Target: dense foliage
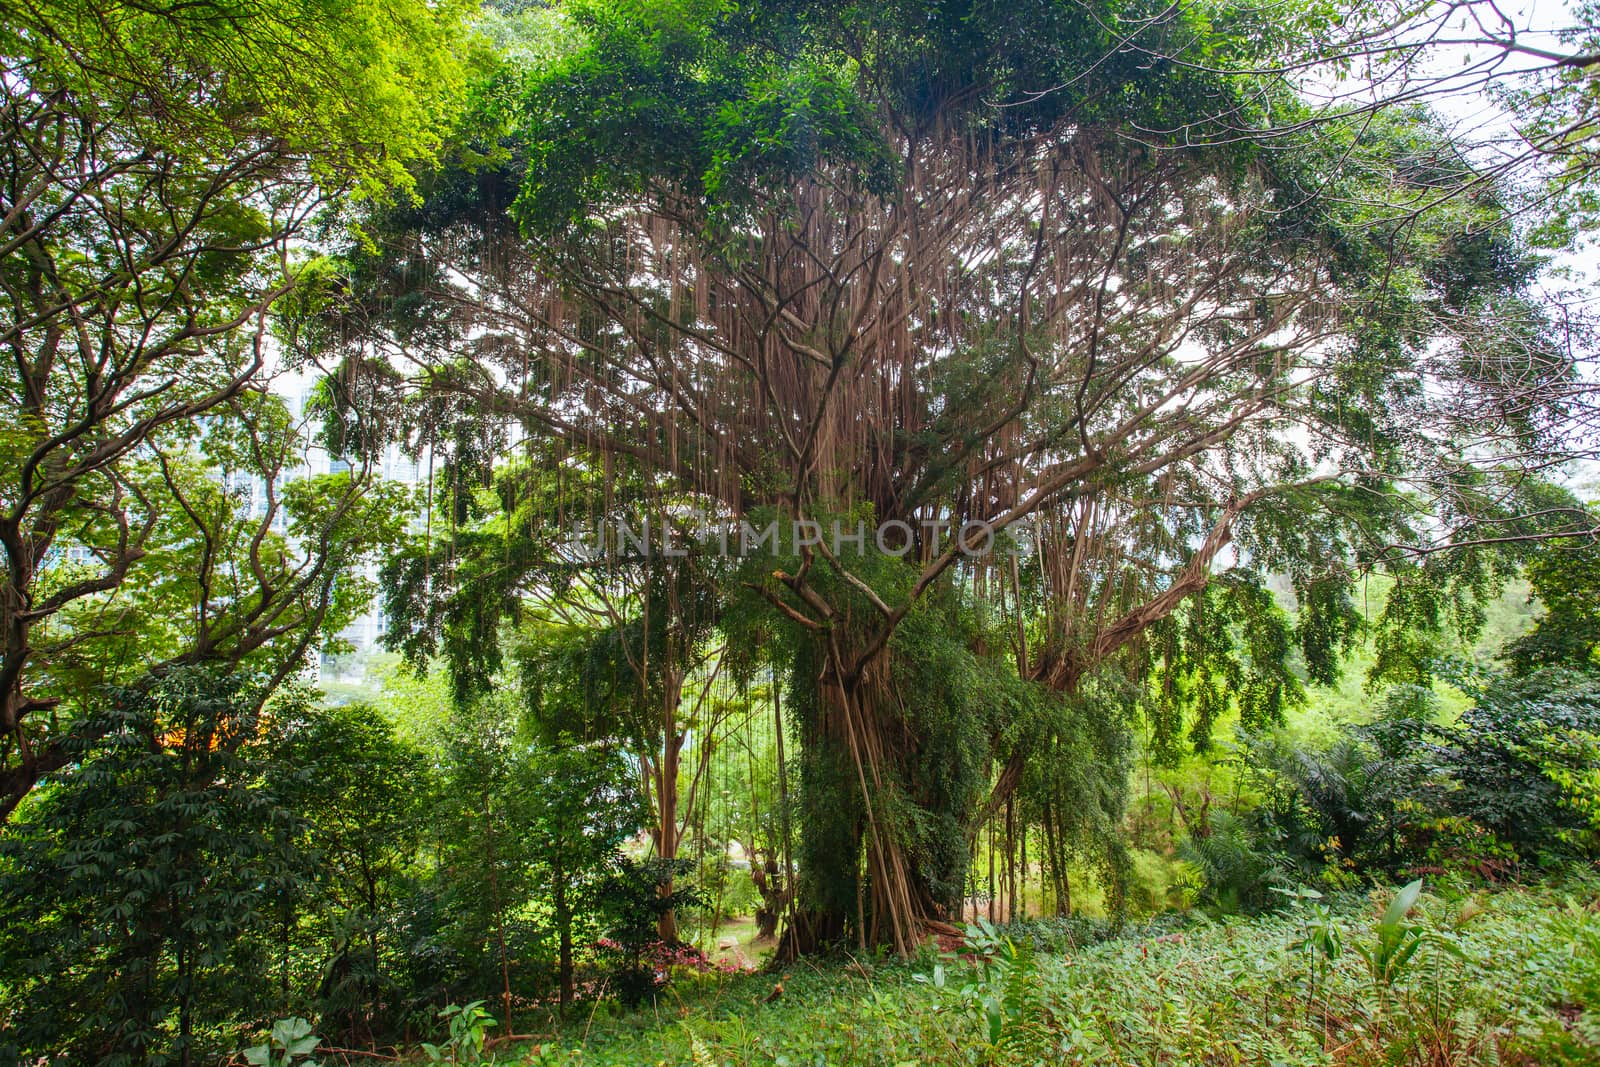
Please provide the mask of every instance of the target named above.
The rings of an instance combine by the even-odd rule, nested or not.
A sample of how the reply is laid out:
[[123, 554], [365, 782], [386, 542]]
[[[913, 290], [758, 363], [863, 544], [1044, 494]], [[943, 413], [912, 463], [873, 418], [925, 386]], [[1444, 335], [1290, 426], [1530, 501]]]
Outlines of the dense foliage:
[[[341, 481], [292, 486], [306, 443], [279, 400], [262, 396], [272, 376], [272, 312], [318, 272], [305, 253], [331, 202], [350, 191], [371, 199], [412, 188], [411, 167], [433, 158], [462, 81], [461, 10], [451, 4], [264, 2], [233, 11], [211, 4], [33, 0], [9, 6], [0, 35], [0, 295], [0, 395], [11, 417], [0, 437], [0, 544], [6, 576], [0, 611], [0, 812], [10, 812], [41, 776], [69, 761], [67, 733], [96, 688], [181, 664], [229, 663], [289, 676], [311, 648], [337, 632], [364, 598], [336, 593], [336, 578], [393, 535], [394, 494], [373, 490], [362, 467]], [[248, 507], [233, 506], [253, 484], [261, 486]], [[123, 589], [142, 593], [136, 605], [117, 599]]]
[[[1419, 190], [1474, 172], [1443, 127], [1413, 107], [1282, 132], [1307, 114], [1292, 92], [1243, 74], [1260, 50], [1301, 48], [1323, 28], [1313, 13], [1270, 24], [1244, 8], [1214, 19], [1186, 6], [1127, 10], [1149, 43], [1122, 49], [1109, 19], [1077, 4], [990, 5], [572, 4], [517, 21], [520, 45], [481, 84], [447, 165], [420, 189], [422, 203], [375, 213], [345, 260], [349, 294], [305, 326], [314, 351], [340, 363], [334, 421], [368, 449], [386, 438], [443, 450], [449, 471], [448, 529], [432, 524], [392, 574], [391, 604], [410, 608], [400, 643], [412, 656], [449, 645], [457, 678], [495, 660], [502, 606], [549, 598], [530, 569], [555, 514], [668, 525], [688, 514], [819, 531], [743, 568], [728, 608], [791, 681], [808, 839], [796, 947], [844, 935], [909, 951], [922, 924], [956, 908], [974, 833], [1027, 777], [1025, 706], [1104, 716], [1079, 736], [1102, 738], [1120, 713], [1079, 690], [1167, 675], [1148, 707], [1170, 744], [1191, 717], [1195, 743], [1236, 703], [1252, 722], [1279, 722], [1299, 691], [1281, 664], [1297, 646], [1325, 682], [1354, 636], [1349, 591], [1360, 572], [1381, 563], [1399, 579], [1384, 620], [1383, 674], [1427, 681], [1432, 635], [1473, 622], [1473, 606], [1515, 567], [1517, 541], [1572, 526], [1577, 508], [1554, 506], [1514, 458], [1558, 448], [1559, 422], [1537, 397], [1566, 391], [1572, 373], [1530, 288], [1538, 263], [1517, 239], [1510, 192], [1478, 174], [1484, 193], [1417, 211]], [[971, 658], [938, 700], [911, 699], [924, 641], [901, 630], [955, 617]], [[545, 506], [477, 507], [493, 456], [519, 439]], [[1289, 573], [1306, 608], [1295, 632], [1263, 591], [1269, 573]], [[1026, 565], [968, 551], [994, 527], [1015, 535]], [[1443, 523], [1458, 544], [1421, 562], [1392, 548], [1423, 543]], [[902, 552], [867, 534], [843, 550], [824, 533], [903, 527]], [[671, 564], [611, 546], [607, 572]], [[678, 689], [672, 655], [658, 658], [669, 685], [635, 671], [641, 692]], [[1219, 136], [1232, 122], [1258, 126], [1272, 144]], [[1236, 573], [1208, 587], [1220, 555], [1236, 547]], [[451, 577], [437, 559], [471, 560]]]
[[[296, 1063], [357, 1054], [477, 1064], [538, 1033], [524, 1060], [722, 1062], [1551, 1062], [1596, 1056], [1594, 923], [1557, 895], [1590, 892], [1600, 833], [1600, 523], [1574, 460], [1595, 458], [1593, 331], [1548, 254], [1583, 247], [1595, 227], [1595, 4], [1546, 41], [1482, 0], [1447, 5], [1026, 0], [802, 4], [779, 0], [21, 0], [0, 30], [0, 392], [14, 414], [0, 441], [0, 1060], [40, 1064]], [[1486, 143], [1446, 114], [1465, 92], [1498, 104], [1515, 147]], [[1526, 987], [1499, 999], [1493, 968], [1516, 963]], [[729, 982], [765, 957], [781, 975]]]

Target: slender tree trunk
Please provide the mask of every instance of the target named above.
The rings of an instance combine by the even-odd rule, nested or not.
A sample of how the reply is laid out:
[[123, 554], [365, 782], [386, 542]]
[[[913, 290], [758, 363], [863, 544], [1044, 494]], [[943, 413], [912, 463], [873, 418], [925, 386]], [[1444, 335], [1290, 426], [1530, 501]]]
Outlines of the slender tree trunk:
[[[863, 950], [867, 948], [868, 928], [866, 914], [865, 881], [859, 877], [855, 880], [855, 926], [858, 948]], [[858, 868], [864, 864], [865, 856], [856, 856]]]
[[1045, 838], [1044, 843], [1046, 851], [1041, 864], [1041, 878], [1048, 877], [1053, 900], [1055, 914], [1060, 915], [1062, 911], [1062, 897], [1060, 875], [1060, 857], [1054, 825], [1053, 810], [1053, 803], [1047, 794], [1042, 806], [1042, 821]]
[[1015, 856], [1015, 820], [1013, 799], [1008, 797], [1006, 805], [1005, 822], [1005, 871], [1007, 904], [1005, 914], [1007, 922], [1015, 921], [1017, 886]]
[[988, 857], [987, 914], [988, 921], [992, 924], [996, 921], [995, 837], [995, 831], [991, 821], [987, 833]]
[[572, 916], [569, 903], [567, 881], [563, 870], [558, 867], [553, 873], [553, 905], [559, 940], [558, 956], [559, 1004], [563, 1015], [573, 1001], [575, 994], [572, 942]]
[[1057, 845], [1056, 862], [1057, 875], [1059, 882], [1058, 909], [1068, 916], [1072, 914], [1072, 905], [1070, 875], [1067, 864], [1068, 853], [1064, 830], [1061, 825], [1059, 807], [1053, 800], [1051, 809], [1054, 822]]
[[[657, 831], [657, 849], [659, 857], [668, 864], [676, 861], [680, 844], [677, 824], [678, 818], [678, 779], [682, 738], [674, 734], [668, 734], [661, 770], [659, 825]], [[662, 912], [658, 920], [658, 935], [663, 942], [675, 943], [679, 937], [675, 909], [669, 909]], [[675, 877], [669, 867], [657, 889], [662, 898], [670, 897], [674, 890]]]
[[[658, 888], [659, 894], [665, 899], [674, 893], [675, 879], [669, 865], [677, 860], [680, 842], [678, 829], [679, 809], [679, 779], [683, 738], [677, 720], [677, 711], [682, 693], [681, 679], [674, 673], [664, 680], [663, 711], [663, 758], [659, 766], [658, 797], [658, 825], [655, 836], [658, 856], [669, 866]], [[668, 908], [658, 917], [657, 936], [664, 942], [671, 944], [680, 940], [675, 909]]]
[[1047, 825], [1052, 831], [1053, 839], [1049, 846], [1051, 857], [1051, 867], [1055, 883], [1056, 911], [1058, 915], [1071, 913], [1071, 901], [1069, 877], [1067, 869], [1067, 847], [1056, 798], [1052, 798], [1047, 809]]
[[1029, 826], [1025, 816], [1021, 821], [1019, 840], [1019, 900], [1022, 918], [1027, 918], [1027, 906], [1026, 902], [1028, 879], [1028, 840]]
[[780, 688], [775, 669], [773, 675], [773, 704], [776, 750], [779, 780], [780, 812], [784, 866], [784, 881], [783, 892], [786, 910], [792, 922], [796, 891], [795, 872], [793, 858], [787, 771], [784, 742], [784, 729], [779, 692]]
[[485, 793], [484, 803], [486, 849], [491, 895], [491, 904], [495, 914], [497, 946], [502, 974], [503, 1024], [508, 1034], [514, 1032], [512, 1017], [512, 998], [509, 977], [509, 961], [505, 936], [504, 911], [498, 874], [498, 864], [492, 822], [492, 809], [489, 797]]

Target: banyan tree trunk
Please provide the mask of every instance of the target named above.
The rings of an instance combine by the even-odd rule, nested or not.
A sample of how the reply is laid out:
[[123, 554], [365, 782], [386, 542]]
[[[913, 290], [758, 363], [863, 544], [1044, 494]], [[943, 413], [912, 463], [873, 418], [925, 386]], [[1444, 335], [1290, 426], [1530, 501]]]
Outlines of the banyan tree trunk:
[[933, 917], [927, 892], [923, 892], [904, 847], [903, 828], [898, 825], [890, 791], [894, 785], [895, 769], [880, 714], [864, 687], [837, 687], [833, 697], [845, 726], [845, 743], [855, 769], [862, 798], [865, 823], [865, 854], [869, 907], [865, 939], [869, 945], [891, 945], [901, 955], [909, 955], [922, 939], [925, 922]]
[[936, 899], [928, 872], [921, 870], [909, 843], [908, 810], [918, 792], [905, 776], [919, 738], [890, 697], [887, 662], [882, 661], [853, 677], [838, 668], [849, 660], [833, 649], [810, 694], [810, 722], [805, 722], [802, 779], [809, 827], [821, 830], [808, 835], [802, 877], [802, 907], [779, 945], [782, 957], [812, 951], [828, 941], [840, 940], [849, 930], [860, 943], [890, 947], [908, 956], [944, 918], [953, 902]]

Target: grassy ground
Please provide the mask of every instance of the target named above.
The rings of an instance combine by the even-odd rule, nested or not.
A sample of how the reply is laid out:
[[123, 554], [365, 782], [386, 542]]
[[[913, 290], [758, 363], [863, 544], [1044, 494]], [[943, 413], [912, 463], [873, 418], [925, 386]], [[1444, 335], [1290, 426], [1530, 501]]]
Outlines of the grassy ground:
[[1306, 907], [1284, 916], [1214, 923], [1195, 918], [1179, 931], [1151, 930], [1084, 947], [1083, 926], [1041, 924], [1013, 937], [1015, 951], [996, 941], [992, 963], [929, 954], [908, 964], [849, 960], [795, 967], [785, 973], [679, 982], [651, 1009], [573, 1018], [553, 1040], [500, 1051], [501, 1064], [909, 1065], [914, 1064], [1600, 1064], [1600, 882], [1584, 878], [1529, 889], [1426, 893], [1408, 921], [1420, 946], [1386, 983], [1375, 977], [1367, 955], [1382, 957], [1376, 930], [1390, 891], [1342, 901], [1321, 924]]

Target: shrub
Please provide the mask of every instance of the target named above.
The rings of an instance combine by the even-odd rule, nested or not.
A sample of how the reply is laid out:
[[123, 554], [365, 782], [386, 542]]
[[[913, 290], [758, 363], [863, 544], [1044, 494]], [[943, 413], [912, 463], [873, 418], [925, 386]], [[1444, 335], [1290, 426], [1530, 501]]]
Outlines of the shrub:
[[1600, 815], [1593, 790], [1595, 768], [1600, 765], [1600, 678], [1587, 673], [1549, 668], [1518, 679], [1502, 679], [1490, 685], [1447, 734], [1442, 763], [1454, 783], [1446, 801], [1450, 812], [1485, 827], [1528, 859], [1543, 853], [1593, 852]]
[[[294, 845], [300, 822], [284, 805], [281, 791], [298, 772], [278, 759], [251, 679], [185, 668], [140, 688], [109, 693], [95, 714], [92, 735], [103, 739], [79, 753], [79, 762], [37, 791], [0, 838], [0, 1019], [6, 1019], [4, 1059], [27, 1062], [48, 1054], [89, 1062], [127, 1063], [185, 1059], [230, 1050], [232, 1020], [266, 1017], [273, 990], [259, 978], [271, 968], [257, 927], [282, 899], [296, 894], [315, 872]], [[275, 705], [279, 717], [302, 695], [290, 692]]]
[[1210, 817], [1205, 836], [1192, 836], [1180, 846], [1180, 854], [1197, 869], [1201, 880], [1200, 903], [1213, 910], [1226, 913], [1263, 911], [1280, 903], [1272, 889], [1286, 887], [1293, 883], [1283, 855], [1262, 844], [1266, 836], [1260, 829], [1224, 811], [1214, 811]]
[[1415, 873], [1457, 873], [1484, 879], [1504, 879], [1527, 863], [1548, 866], [1571, 856], [1594, 854], [1600, 817], [1600, 678], [1584, 673], [1553, 669], [1489, 682], [1455, 724], [1437, 723], [1437, 702], [1429, 691], [1413, 687], [1392, 688], [1371, 723], [1345, 726], [1331, 742], [1319, 747], [1297, 747], [1280, 734], [1242, 736], [1243, 767], [1266, 799], [1243, 823], [1225, 819], [1208, 834], [1190, 839], [1182, 852], [1202, 872], [1202, 901], [1223, 910], [1260, 908], [1263, 889], [1288, 873], [1335, 889]]

